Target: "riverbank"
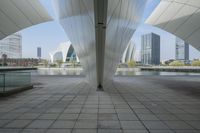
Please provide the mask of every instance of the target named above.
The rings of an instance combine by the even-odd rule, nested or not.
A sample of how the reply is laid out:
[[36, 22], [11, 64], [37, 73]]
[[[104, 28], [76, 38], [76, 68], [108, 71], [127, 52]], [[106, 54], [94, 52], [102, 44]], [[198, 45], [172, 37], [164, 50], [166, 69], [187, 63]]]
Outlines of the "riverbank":
[[164, 66], [154, 66], [152, 67], [138, 67], [142, 70], [140, 71], [157, 71], [172, 72], [187, 72], [200, 73], [200, 67], [192, 67], [188, 66], [178, 67], [166, 66], [162, 67]]
[[11, 71], [18, 71], [31, 70], [37, 70], [37, 68], [35, 67], [0, 67], [0, 72]]

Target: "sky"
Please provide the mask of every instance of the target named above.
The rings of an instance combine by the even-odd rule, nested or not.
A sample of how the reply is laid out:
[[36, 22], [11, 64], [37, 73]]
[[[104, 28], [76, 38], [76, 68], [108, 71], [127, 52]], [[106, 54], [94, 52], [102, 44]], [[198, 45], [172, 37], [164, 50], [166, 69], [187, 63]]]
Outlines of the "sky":
[[[21, 31], [23, 37], [22, 40], [22, 56], [25, 58], [36, 58], [37, 56], [37, 47], [41, 47], [42, 49], [42, 58], [49, 59], [49, 52], [56, 50], [56, 49], [60, 43], [68, 41], [68, 38], [63, 29], [56, 18], [56, 14], [54, 13], [54, 9], [52, 5], [52, 0], [40, 0], [43, 5], [49, 13], [55, 20], [30, 27]], [[161, 60], [173, 59], [175, 56], [175, 40], [175, 36], [169, 33], [155, 27], [153, 27], [149, 25], [144, 24], [144, 22], [152, 12], [159, 3], [160, 0], [148, 0], [147, 5], [145, 9], [143, 18], [142, 23], [138, 28], [132, 38], [132, 40], [135, 44], [136, 49], [135, 60], [140, 60], [141, 37], [141, 35], [148, 33], [153, 32], [160, 35], [161, 39]], [[200, 58], [200, 52], [195, 49], [191, 47], [190, 48], [190, 58], [191, 60], [195, 58]], [[168, 52], [170, 51], [174, 51], [174, 52]]]

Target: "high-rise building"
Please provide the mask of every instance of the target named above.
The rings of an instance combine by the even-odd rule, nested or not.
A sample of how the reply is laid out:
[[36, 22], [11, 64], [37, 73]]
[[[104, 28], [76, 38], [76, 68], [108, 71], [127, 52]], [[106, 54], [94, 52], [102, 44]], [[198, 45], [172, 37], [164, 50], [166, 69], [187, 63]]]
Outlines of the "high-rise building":
[[148, 34], [142, 35], [141, 46], [142, 44], [141, 51], [141, 61], [143, 65], [159, 65], [160, 63], [160, 36], [154, 33], [150, 33]]
[[41, 47], [37, 47], [37, 57], [40, 58], [41, 58], [42, 54], [42, 50]]
[[184, 41], [181, 39], [177, 37], [176, 38], [176, 49], [175, 50], [176, 60], [185, 60], [183, 61], [189, 60], [189, 44]]
[[9, 36], [2, 40], [0, 40], [0, 58], [3, 54], [7, 55], [7, 58], [22, 58], [22, 37], [20, 33], [17, 33], [13, 34]]

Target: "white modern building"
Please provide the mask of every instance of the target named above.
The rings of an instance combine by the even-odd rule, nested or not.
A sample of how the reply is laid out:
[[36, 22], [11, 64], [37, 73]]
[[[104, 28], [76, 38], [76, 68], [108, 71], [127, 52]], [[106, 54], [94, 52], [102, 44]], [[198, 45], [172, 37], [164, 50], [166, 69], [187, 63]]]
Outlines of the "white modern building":
[[56, 50], [52, 52], [49, 53], [50, 57], [50, 59], [51, 63], [55, 63], [57, 61], [68, 62], [72, 61], [79, 62], [79, 60], [72, 45], [70, 41], [62, 43], [60, 43], [60, 44]]
[[7, 55], [7, 58], [22, 58], [22, 37], [20, 33], [17, 33], [13, 34], [0, 41], [0, 58], [3, 54]]

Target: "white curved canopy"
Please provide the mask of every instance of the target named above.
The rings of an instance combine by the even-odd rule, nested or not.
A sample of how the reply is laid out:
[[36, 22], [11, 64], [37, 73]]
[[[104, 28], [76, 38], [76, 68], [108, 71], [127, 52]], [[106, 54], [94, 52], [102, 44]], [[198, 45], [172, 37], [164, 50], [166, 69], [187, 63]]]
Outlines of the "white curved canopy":
[[30, 26], [38, 24], [44, 22], [52, 20], [52, 19], [45, 10], [41, 4], [38, 0], [0, 0], [0, 40], [11, 34], [21, 30]]
[[131, 40], [128, 45], [123, 54], [121, 61], [123, 63], [127, 63], [134, 60], [135, 48], [134, 42]]
[[83, 65], [86, 74], [88, 79], [91, 84], [100, 86], [103, 85], [111, 80], [116, 70], [117, 64], [119, 63], [124, 51], [141, 20], [143, 11], [147, 0], [54, 0], [58, 16], [59, 16], [60, 22], [68, 36], [74, 47], [82, 65]]
[[199, 50], [200, 50], [200, 0], [161, 0], [161, 1], [157, 7], [151, 15], [147, 20], [146, 23], [153, 25], [171, 33], [179, 37], [192, 45]]

